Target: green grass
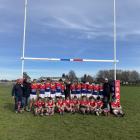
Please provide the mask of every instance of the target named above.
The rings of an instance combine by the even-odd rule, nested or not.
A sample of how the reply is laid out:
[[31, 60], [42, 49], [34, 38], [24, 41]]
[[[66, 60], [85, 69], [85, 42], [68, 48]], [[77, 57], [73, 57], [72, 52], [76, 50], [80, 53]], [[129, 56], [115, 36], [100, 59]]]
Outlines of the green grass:
[[72, 115], [66, 114], [63, 116], [56, 115], [51, 117], [34, 117], [31, 113], [17, 114], [13, 113], [13, 100], [11, 97], [11, 86], [0, 86], [0, 140], [139, 140], [140, 138], [140, 87], [122, 87], [121, 92], [121, 102], [123, 107], [126, 114], [125, 118], [116, 118], [111, 116], [109, 117], [102, 117], [104, 116], [98, 117], [89, 115], [87, 116], [83, 116], [79, 114]]

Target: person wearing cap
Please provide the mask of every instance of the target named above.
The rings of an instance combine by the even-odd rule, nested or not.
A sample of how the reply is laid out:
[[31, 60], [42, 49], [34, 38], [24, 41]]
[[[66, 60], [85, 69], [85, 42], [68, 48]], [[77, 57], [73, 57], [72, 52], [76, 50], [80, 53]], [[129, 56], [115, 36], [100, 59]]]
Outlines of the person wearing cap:
[[107, 109], [111, 108], [109, 106], [111, 91], [111, 86], [107, 78], [105, 78], [105, 81], [103, 85], [103, 99], [105, 108], [109, 108]]
[[28, 79], [24, 79], [23, 84], [23, 101], [22, 99], [24, 109], [27, 111], [29, 111], [29, 99], [31, 92], [31, 81]]
[[14, 108], [16, 113], [22, 113], [22, 104], [23, 90], [22, 81], [23, 83], [22, 79], [17, 79], [16, 84], [13, 86], [12, 91], [12, 97], [14, 98], [15, 102], [15, 107]]

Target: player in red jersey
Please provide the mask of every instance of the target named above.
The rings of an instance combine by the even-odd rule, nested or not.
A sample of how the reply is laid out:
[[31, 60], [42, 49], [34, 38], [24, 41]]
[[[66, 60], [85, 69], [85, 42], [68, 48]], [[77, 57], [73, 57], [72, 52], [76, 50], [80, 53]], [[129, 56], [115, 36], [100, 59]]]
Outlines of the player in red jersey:
[[50, 85], [51, 89], [51, 92], [50, 97], [54, 99], [55, 99], [56, 93], [56, 87], [55, 82], [51, 82], [51, 87]]
[[51, 84], [49, 79], [48, 78], [45, 84], [46, 89], [45, 90], [45, 97], [50, 97], [51, 89]]
[[89, 111], [89, 101], [88, 101], [86, 96], [83, 96], [81, 101], [80, 102], [80, 112], [83, 114], [89, 113], [90, 109]]
[[35, 115], [39, 115], [43, 116], [43, 109], [44, 103], [39, 96], [38, 100], [34, 103], [34, 113]]
[[81, 84], [82, 83], [78, 82], [76, 84], [76, 94], [77, 98], [80, 98], [81, 96]]
[[64, 99], [65, 97], [65, 90], [66, 88], [64, 82], [62, 80], [61, 85], [61, 95]]
[[85, 83], [81, 83], [81, 92], [82, 96], [87, 96], [87, 84]]
[[39, 97], [43, 98], [41, 99], [45, 98], [45, 91], [46, 87], [44, 81], [42, 80], [39, 86]]
[[77, 97], [75, 95], [74, 97], [71, 102], [73, 102], [71, 104], [72, 112], [73, 114], [79, 111], [79, 107], [80, 103]]
[[76, 96], [76, 83], [72, 83], [70, 87], [71, 94], [71, 98], [75, 98], [73, 97]]
[[33, 104], [37, 98], [37, 94], [38, 86], [36, 82], [36, 80], [33, 80], [32, 84], [31, 82], [31, 87], [30, 100], [30, 106], [29, 111], [31, 111], [33, 106]]
[[87, 85], [87, 96], [88, 98], [92, 96], [93, 89], [93, 85], [88, 82]]
[[44, 109], [45, 113], [45, 115], [49, 115], [50, 116], [54, 115], [54, 112], [55, 104], [52, 98], [50, 97], [51, 98], [47, 98], [49, 99], [45, 101]]
[[65, 100], [64, 102], [62, 97], [59, 97], [58, 101], [56, 102], [56, 106], [58, 110], [58, 111], [60, 114], [61, 115], [65, 114], [64, 113], [65, 105]]
[[99, 92], [99, 84], [94, 84], [94, 89], [92, 93], [92, 95], [96, 100], [97, 98], [99, 95], [98, 96]]
[[93, 114], [96, 112], [97, 105], [95, 99], [92, 97], [90, 97], [89, 101], [89, 105], [90, 113]]
[[61, 95], [61, 83], [62, 82], [58, 81], [55, 83], [56, 87], [56, 96], [60, 97]]
[[99, 116], [103, 111], [102, 107], [103, 109], [103, 102], [100, 97], [99, 95], [96, 100], [97, 107], [96, 108], [96, 115]]
[[72, 112], [72, 108], [71, 107], [72, 103], [69, 97], [67, 97], [65, 101], [65, 111], [68, 112]]
[[124, 115], [124, 113], [123, 113], [121, 105], [120, 106], [120, 101], [116, 100], [118, 99], [113, 99], [111, 103], [111, 105], [112, 113], [117, 117], [123, 117]]

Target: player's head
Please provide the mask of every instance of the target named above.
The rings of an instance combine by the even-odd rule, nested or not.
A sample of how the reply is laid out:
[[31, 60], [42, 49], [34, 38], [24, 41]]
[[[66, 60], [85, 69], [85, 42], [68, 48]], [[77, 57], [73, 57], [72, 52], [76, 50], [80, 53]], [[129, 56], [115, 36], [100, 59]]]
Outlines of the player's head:
[[77, 100], [78, 99], [77, 96], [73, 96], [75, 97], [72, 99]]
[[108, 83], [108, 78], [105, 78], [105, 83]]
[[67, 100], [71, 99], [67, 96], [66, 99]]
[[41, 101], [43, 99], [40, 97], [38, 97], [38, 101]]
[[92, 101], [90, 102], [95, 101], [94, 97], [90, 97], [89, 100]]
[[98, 96], [97, 99], [97, 101], [101, 100], [100, 96]]
[[36, 79], [33, 79], [33, 83], [36, 83], [37, 82]]
[[84, 96], [81, 98], [85, 101], [87, 99], [86, 96]]

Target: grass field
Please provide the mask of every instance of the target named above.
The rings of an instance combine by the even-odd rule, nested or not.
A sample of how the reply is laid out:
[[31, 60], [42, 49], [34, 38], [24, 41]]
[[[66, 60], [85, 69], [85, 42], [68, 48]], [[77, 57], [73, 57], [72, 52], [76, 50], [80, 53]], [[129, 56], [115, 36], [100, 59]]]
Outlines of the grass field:
[[13, 100], [11, 97], [11, 86], [0, 86], [0, 140], [140, 140], [140, 87], [122, 87], [121, 92], [121, 102], [123, 107], [126, 114], [125, 118], [116, 118], [111, 116], [109, 117], [102, 117], [104, 116], [99, 117], [88, 115], [89, 116], [84, 116], [77, 114], [73, 115], [67, 114], [63, 116], [56, 115], [52, 117], [34, 117], [31, 113], [17, 114], [13, 113]]

